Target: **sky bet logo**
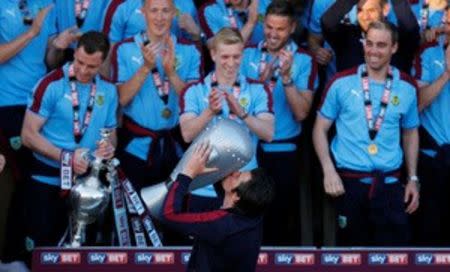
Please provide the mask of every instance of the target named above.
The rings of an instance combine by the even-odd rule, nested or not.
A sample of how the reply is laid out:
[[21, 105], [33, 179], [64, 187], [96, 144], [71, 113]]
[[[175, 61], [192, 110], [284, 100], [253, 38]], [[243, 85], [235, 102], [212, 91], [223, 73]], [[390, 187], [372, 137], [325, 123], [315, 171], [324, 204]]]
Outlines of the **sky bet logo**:
[[321, 263], [324, 265], [361, 265], [361, 254], [340, 253], [336, 254], [337, 253], [326, 253], [321, 255]]
[[416, 265], [450, 265], [450, 253], [417, 253], [415, 256], [415, 261]]
[[87, 257], [89, 265], [90, 264], [127, 264], [128, 262], [128, 257], [127, 253], [123, 252], [97, 252], [93, 253], [89, 253]]
[[72, 252], [63, 252], [59, 253], [55, 252], [45, 252], [41, 253], [41, 263], [44, 264], [80, 264], [81, 260], [81, 258], [80, 253]]
[[135, 254], [135, 263], [140, 265], [147, 264], [174, 264], [174, 253], [172, 252], [157, 252], [153, 253], [147, 252], [139, 252]]
[[275, 256], [275, 264], [280, 265], [314, 265], [314, 254], [310, 254], [290, 253], [276, 253]]
[[404, 253], [370, 253], [368, 256], [368, 264], [371, 265], [407, 265], [408, 263], [408, 254]]

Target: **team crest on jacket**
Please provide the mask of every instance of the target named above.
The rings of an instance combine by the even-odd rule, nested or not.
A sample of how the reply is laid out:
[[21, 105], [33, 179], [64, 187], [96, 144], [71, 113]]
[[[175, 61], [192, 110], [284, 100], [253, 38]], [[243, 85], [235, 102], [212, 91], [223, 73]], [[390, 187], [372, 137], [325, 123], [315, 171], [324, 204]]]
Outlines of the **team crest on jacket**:
[[97, 95], [97, 97], [96, 101], [97, 105], [102, 106], [104, 103], [104, 95]]
[[19, 150], [21, 148], [22, 144], [21, 137], [19, 136], [14, 136], [16, 137], [12, 137], [9, 139], [10, 145], [14, 150]]
[[391, 101], [392, 105], [397, 106], [400, 104], [400, 100], [398, 96], [393, 96], [392, 100]]
[[246, 97], [242, 97], [241, 99], [240, 97], [239, 104], [243, 107], [244, 107], [248, 106], [249, 102], [247, 98]]

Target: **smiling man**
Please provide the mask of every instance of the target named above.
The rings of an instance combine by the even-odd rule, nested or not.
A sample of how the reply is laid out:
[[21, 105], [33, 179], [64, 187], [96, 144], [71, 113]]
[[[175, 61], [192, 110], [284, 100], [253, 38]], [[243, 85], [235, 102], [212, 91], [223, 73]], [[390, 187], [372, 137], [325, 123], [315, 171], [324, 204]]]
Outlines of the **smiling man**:
[[[27, 250], [31, 251], [34, 246], [57, 246], [68, 224], [68, 211], [66, 207], [66, 199], [60, 196], [62, 191], [71, 190], [73, 176], [85, 174], [88, 168], [88, 161], [84, 158], [83, 153], [96, 151], [98, 156], [108, 159], [112, 157], [114, 153], [116, 118], [118, 103], [116, 87], [99, 76], [98, 72], [109, 51], [109, 42], [106, 36], [98, 32], [88, 32], [81, 37], [74, 54], [74, 63], [69, 63], [45, 76], [37, 85], [26, 113], [21, 135], [25, 145], [33, 151], [32, 176], [26, 190], [26, 209], [24, 222], [27, 222], [26, 233], [27, 237], [21, 244], [27, 244]], [[99, 130], [103, 128], [109, 128], [114, 129], [110, 140], [99, 146], [97, 142], [101, 139]], [[62, 175], [66, 170], [69, 174]]]
[[255, 80], [260, 80], [268, 84], [273, 97], [275, 124], [274, 140], [270, 143], [261, 140], [258, 152], [258, 162], [276, 181], [275, 185], [277, 194], [273, 203], [265, 219], [264, 244], [269, 245], [299, 245], [298, 235], [300, 226], [291, 222], [298, 222], [297, 218], [299, 213], [297, 208], [299, 200], [298, 189], [299, 177], [298, 165], [300, 166], [298, 148], [299, 137], [302, 131], [301, 122], [308, 116], [313, 99], [313, 92], [317, 85], [317, 67], [311, 55], [298, 47], [291, 37], [295, 30], [295, 13], [293, 5], [286, 1], [274, 1], [268, 6], [264, 21], [264, 39], [255, 46], [245, 48], [241, 70], [242, 74]]
[[170, 31], [175, 12], [175, 7], [172, 0], [146, 0], [142, 9], [146, 22], [147, 30], [137, 34], [133, 37], [117, 44], [112, 51], [113, 78], [118, 84], [120, 103], [123, 107], [123, 127], [119, 135], [119, 156], [123, 170], [138, 191], [145, 185], [156, 183], [166, 179], [178, 161], [182, 151], [181, 145], [182, 141], [178, 125], [178, 95], [188, 82], [198, 80], [201, 75], [201, 54], [195, 45], [176, 38]]
[[[336, 55], [336, 67], [338, 72], [347, 69], [364, 62], [364, 56], [363, 43], [367, 33], [368, 25], [375, 21], [383, 20], [388, 14], [390, 9], [393, 8], [395, 14], [398, 20], [398, 30], [399, 36], [398, 45], [398, 49], [392, 57], [392, 65], [398, 68], [404, 72], [409, 73], [412, 65], [412, 61], [416, 50], [420, 42], [419, 26], [407, 0], [392, 0], [392, 7], [388, 4], [387, 0], [337, 0], [324, 14], [321, 20], [323, 33], [326, 41], [330, 44]], [[358, 11], [357, 16], [358, 24], [347, 24], [342, 22], [345, 17], [356, 4]]]
[[[210, 52], [216, 69], [200, 81], [191, 85], [183, 91], [180, 103], [180, 123], [182, 135], [186, 142], [191, 142], [206, 126], [210, 121], [215, 122], [220, 118], [231, 118], [247, 127], [253, 139], [253, 147], [256, 152], [258, 138], [270, 143], [273, 136], [272, 98], [270, 92], [262, 83], [251, 80], [238, 73], [241, 62], [244, 45], [242, 37], [237, 29], [223, 28], [213, 37]], [[196, 190], [192, 193], [205, 197], [217, 197], [212, 186]], [[256, 155], [242, 170], [250, 170], [257, 167]]]
[[[389, 64], [392, 56], [397, 50], [397, 34], [390, 24], [385, 22], [372, 22], [368, 27], [364, 49], [365, 63], [337, 75], [328, 85], [325, 90], [314, 127], [313, 136], [314, 145], [323, 169], [325, 192], [336, 199], [339, 225], [338, 236], [338, 244], [344, 246], [407, 246], [409, 241], [409, 231], [408, 214], [415, 212], [419, 204], [419, 197], [416, 172], [418, 149], [418, 127], [419, 123], [416, 93], [417, 89], [415, 81], [410, 77]], [[327, 134], [333, 122], [336, 122], [336, 134], [331, 143], [331, 156]], [[403, 155], [408, 177], [404, 188], [400, 174], [400, 168], [403, 163]]]

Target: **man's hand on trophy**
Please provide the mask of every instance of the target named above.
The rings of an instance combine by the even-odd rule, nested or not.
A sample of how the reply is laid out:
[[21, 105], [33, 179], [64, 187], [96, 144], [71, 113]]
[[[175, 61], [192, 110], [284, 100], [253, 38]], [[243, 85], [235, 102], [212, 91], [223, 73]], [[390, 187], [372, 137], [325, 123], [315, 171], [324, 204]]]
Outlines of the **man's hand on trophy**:
[[111, 141], [100, 141], [98, 142], [97, 143], [97, 148], [95, 152], [95, 156], [98, 157], [108, 160], [114, 158], [115, 148], [112, 144]]
[[89, 150], [85, 148], [79, 148], [74, 151], [73, 162], [73, 170], [76, 175], [80, 175], [84, 174], [87, 170], [89, 166], [89, 162], [85, 154], [89, 152]]
[[207, 142], [198, 142], [194, 148], [194, 150], [188, 160], [183, 169], [182, 173], [192, 178], [193, 179], [200, 174], [212, 172], [217, 170], [217, 168], [209, 168], [205, 166], [207, 162], [210, 154], [212, 150], [212, 146]]

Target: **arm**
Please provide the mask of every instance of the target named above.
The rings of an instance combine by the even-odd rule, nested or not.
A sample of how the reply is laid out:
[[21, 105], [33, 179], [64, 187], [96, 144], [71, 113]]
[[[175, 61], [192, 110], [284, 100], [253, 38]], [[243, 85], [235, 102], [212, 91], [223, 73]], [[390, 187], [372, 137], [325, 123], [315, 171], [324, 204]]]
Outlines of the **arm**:
[[352, 7], [358, 3], [358, 0], [337, 0], [323, 15], [321, 19], [321, 23], [323, 32], [328, 41], [328, 35], [339, 35], [339, 25], [342, 20], [345, 16], [345, 15], [351, 11]]
[[[61, 152], [62, 150], [51, 143], [44, 137], [41, 135], [40, 131], [46, 120], [35, 113], [27, 109], [25, 116], [23, 125], [21, 133], [21, 137], [24, 145], [33, 151], [41, 154], [55, 161], [60, 161]], [[73, 160], [73, 167], [75, 174], [83, 174], [87, 171], [88, 167], [88, 162], [83, 158], [82, 154], [88, 150], [79, 148], [74, 151]]]
[[407, 0], [392, 0], [392, 7], [395, 14], [398, 20], [398, 27], [399, 27], [398, 31], [400, 35], [404, 34], [405, 32], [414, 34], [418, 35], [414, 38], [420, 38], [419, 31], [419, 26], [416, 17], [415, 17]]
[[[292, 78], [291, 68], [294, 60], [293, 53], [282, 49], [280, 59], [281, 64], [280, 71], [284, 91], [289, 105], [293, 113], [296, 120], [301, 121], [305, 119], [308, 115], [312, 104], [313, 97], [313, 93], [311, 90], [307, 90], [300, 92]], [[312, 77], [313, 82], [315, 77], [317, 68], [315, 63], [312, 58], [310, 66], [308, 79]], [[313, 86], [308, 86], [309, 88], [313, 88]], [[306, 71], [303, 73], [307, 73], [306, 69], [303, 69]]]
[[175, 50], [174, 45], [172, 40], [169, 35], [166, 41], [166, 43], [168, 48], [164, 54], [163, 65], [166, 74], [170, 83], [173, 87], [176, 93], [179, 95], [184, 88], [185, 88], [187, 84], [179, 77], [176, 71], [175, 62]]
[[33, 151], [39, 153], [52, 160], [59, 161], [60, 159], [61, 149], [55, 146], [51, 143], [45, 138], [41, 135], [40, 130], [46, 121], [47, 120], [37, 114], [27, 110], [24, 119], [24, 121], [21, 133], [21, 137], [24, 145]]
[[125, 106], [129, 103], [131, 102], [131, 101], [138, 92], [144, 83], [147, 77], [150, 73], [150, 69], [143, 65], [137, 71], [130, 80], [129, 80], [122, 84], [118, 85], [118, 91], [120, 99], [119, 100], [121, 106]]
[[181, 131], [184, 141], [188, 142], [188, 143], [192, 142], [195, 138], [206, 126], [212, 119], [216, 114], [209, 108], [207, 108], [198, 116], [192, 113], [185, 113], [180, 116], [180, 125]]
[[[225, 97], [231, 112], [237, 116], [244, 121], [244, 123], [248, 126], [250, 130], [258, 136], [258, 138], [267, 142], [271, 142], [273, 138], [274, 130], [274, 120], [273, 115], [270, 108], [260, 108], [268, 112], [261, 112], [254, 115], [249, 114], [251, 113], [246, 113], [242, 107], [236, 99], [233, 94], [225, 93]], [[263, 105], [267, 105], [269, 99], [267, 96], [265, 99], [261, 99], [259, 104]], [[270, 95], [270, 92], [265, 92], [269, 95]]]
[[[213, 88], [208, 97], [208, 107], [199, 114], [198, 105], [197, 101], [194, 97], [196, 91], [201, 91], [198, 89], [192, 89], [188, 88], [185, 93], [180, 99], [183, 100], [184, 105], [189, 108], [187, 112], [181, 114], [180, 119], [180, 125], [181, 131], [183, 138], [186, 142], [191, 142], [206, 126], [213, 118], [215, 115], [219, 114], [222, 109], [222, 105], [223, 95], [217, 88]], [[183, 112], [186, 109], [182, 109]]]
[[194, 150], [173, 185], [170, 187], [169, 192], [164, 202], [163, 209], [163, 216], [166, 222], [179, 231], [188, 235], [194, 235], [199, 238], [213, 243], [222, 240], [225, 236], [230, 222], [228, 222], [229, 215], [227, 211], [223, 210], [217, 210], [209, 212], [191, 213], [182, 211], [183, 204], [183, 200], [188, 191], [189, 185], [192, 180], [200, 174], [217, 170], [214, 168], [206, 168], [206, 162], [208, 159], [212, 148], [208, 144], [200, 143], [194, 147]]
[[446, 70], [438, 79], [431, 84], [427, 85], [421, 85], [419, 89], [419, 109], [420, 113], [422, 111], [431, 104], [442, 91], [444, 87], [450, 79], [450, 75], [449, 70]]
[[49, 11], [51, 10], [52, 6], [48, 6], [39, 12], [35, 19], [34, 18], [33, 23], [28, 31], [19, 36], [12, 41], [8, 43], [0, 44], [0, 65], [8, 61], [15, 56], [29, 44], [35, 37], [39, 35], [44, 21]]
[[249, 13], [248, 19], [246, 23], [242, 28], [240, 32], [243, 38], [245, 44], [249, 41], [253, 31], [255, 27], [258, 22], [258, 10], [259, 0], [253, 0], [249, 6], [248, 9], [248, 15]]
[[[418, 94], [419, 94], [419, 111], [422, 111], [431, 104], [442, 91], [444, 87], [448, 82], [450, 78], [450, 49], [448, 46], [445, 52], [446, 68], [441, 76], [436, 80], [430, 84], [421, 84]], [[418, 77], [425, 77], [425, 81], [429, 77], [431, 69], [430, 65], [427, 61], [427, 59], [421, 59], [425, 56], [423, 54], [417, 57], [415, 61], [422, 66], [422, 74]]]
[[395, 14], [398, 19], [399, 47], [396, 54], [396, 62], [397, 68], [410, 73], [412, 61], [420, 43], [420, 29], [416, 19], [409, 6], [408, 1], [404, 0], [393, 0], [392, 3]]
[[274, 130], [274, 121], [273, 114], [269, 113], [261, 113], [255, 116], [249, 115], [245, 118], [244, 119], [245, 124], [249, 127], [251, 131], [255, 133], [258, 137], [258, 138], [267, 142], [271, 142], [273, 138]]
[[[416, 171], [418, 155], [419, 138], [417, 127], [412, 129], [404, 129], [402, 132], [402, 140], [403, 148], [405, 156], [405, 163], [408, 177], [416, 176]], [[409, 179], [405, 188], [405, 195], [404, 199], [405, 203], [409, 203], [406, 208], [406, 212], [410, 214], [416, 211], [419, 205], [419, 192], [417, 182]]]
[[315, 58], [320, 65], [328, 65], [328, 64], [331, 60], [333, 55], [331, 51], [332, 50], [327, 49], [323, 47], [323, 43], [324, 39], [322, 35], [310, 32], [307, 39], [308, 47], [313, 54], [314, 54]]
[[[161, 45], [158, 43], [151, 43], [147, 45], [141, 45], [141, 52], [144, 60], [143, 64], [129, 80], [122, 84], [118, 85], [119, 98], [119, 102], [121, 106], [126, 106], [131, 101], [141, 88], [151, 71], [156, 65], [156, 59], [158, 48]], [[115, 47], [114, 49], [113, 56], [117, 59], [113, 60], [118, 64], [120, 56], [118, 53], [119, 47]], [[116, 78], [121, 71], [115, 71]], [[119, 67], [115, 67], [115, 69], [119, 70]]]
[[56, 68], [61, 65], [64, 59], [64, 53], [65, 49], [69, 48], [72, 43], [76, 41], [81, 37], [81, 33], [76, 25], [65, 30], [59, 34], [55, 37], [50, 38], [47, 48], [46, 57], [46, 63], [49, 68], [52, 69]]
[[294, 84], [284, 87], [284, 89], [288, 103], [294, 115], [296, 121], [303, 121], [309, 114], [311, 107], [313, 99], [313, 92], [309, 90], [300, 92], [295, 86]]
[[337, 172], [333, 163], [330, 155], [329, 144], [327, 134], [330, 128], [333, 123], [332, 121], [324, 117], [319, 113], [317, 116], [315, 124], [313, 130], [313, 142], [316, 153], [321, 163], [322, 168], [324, 176], [324, 181], [325, 192], [331, 196], [336, 197], [344, 193], [345, 193], [343, 185], [341, 180]]

